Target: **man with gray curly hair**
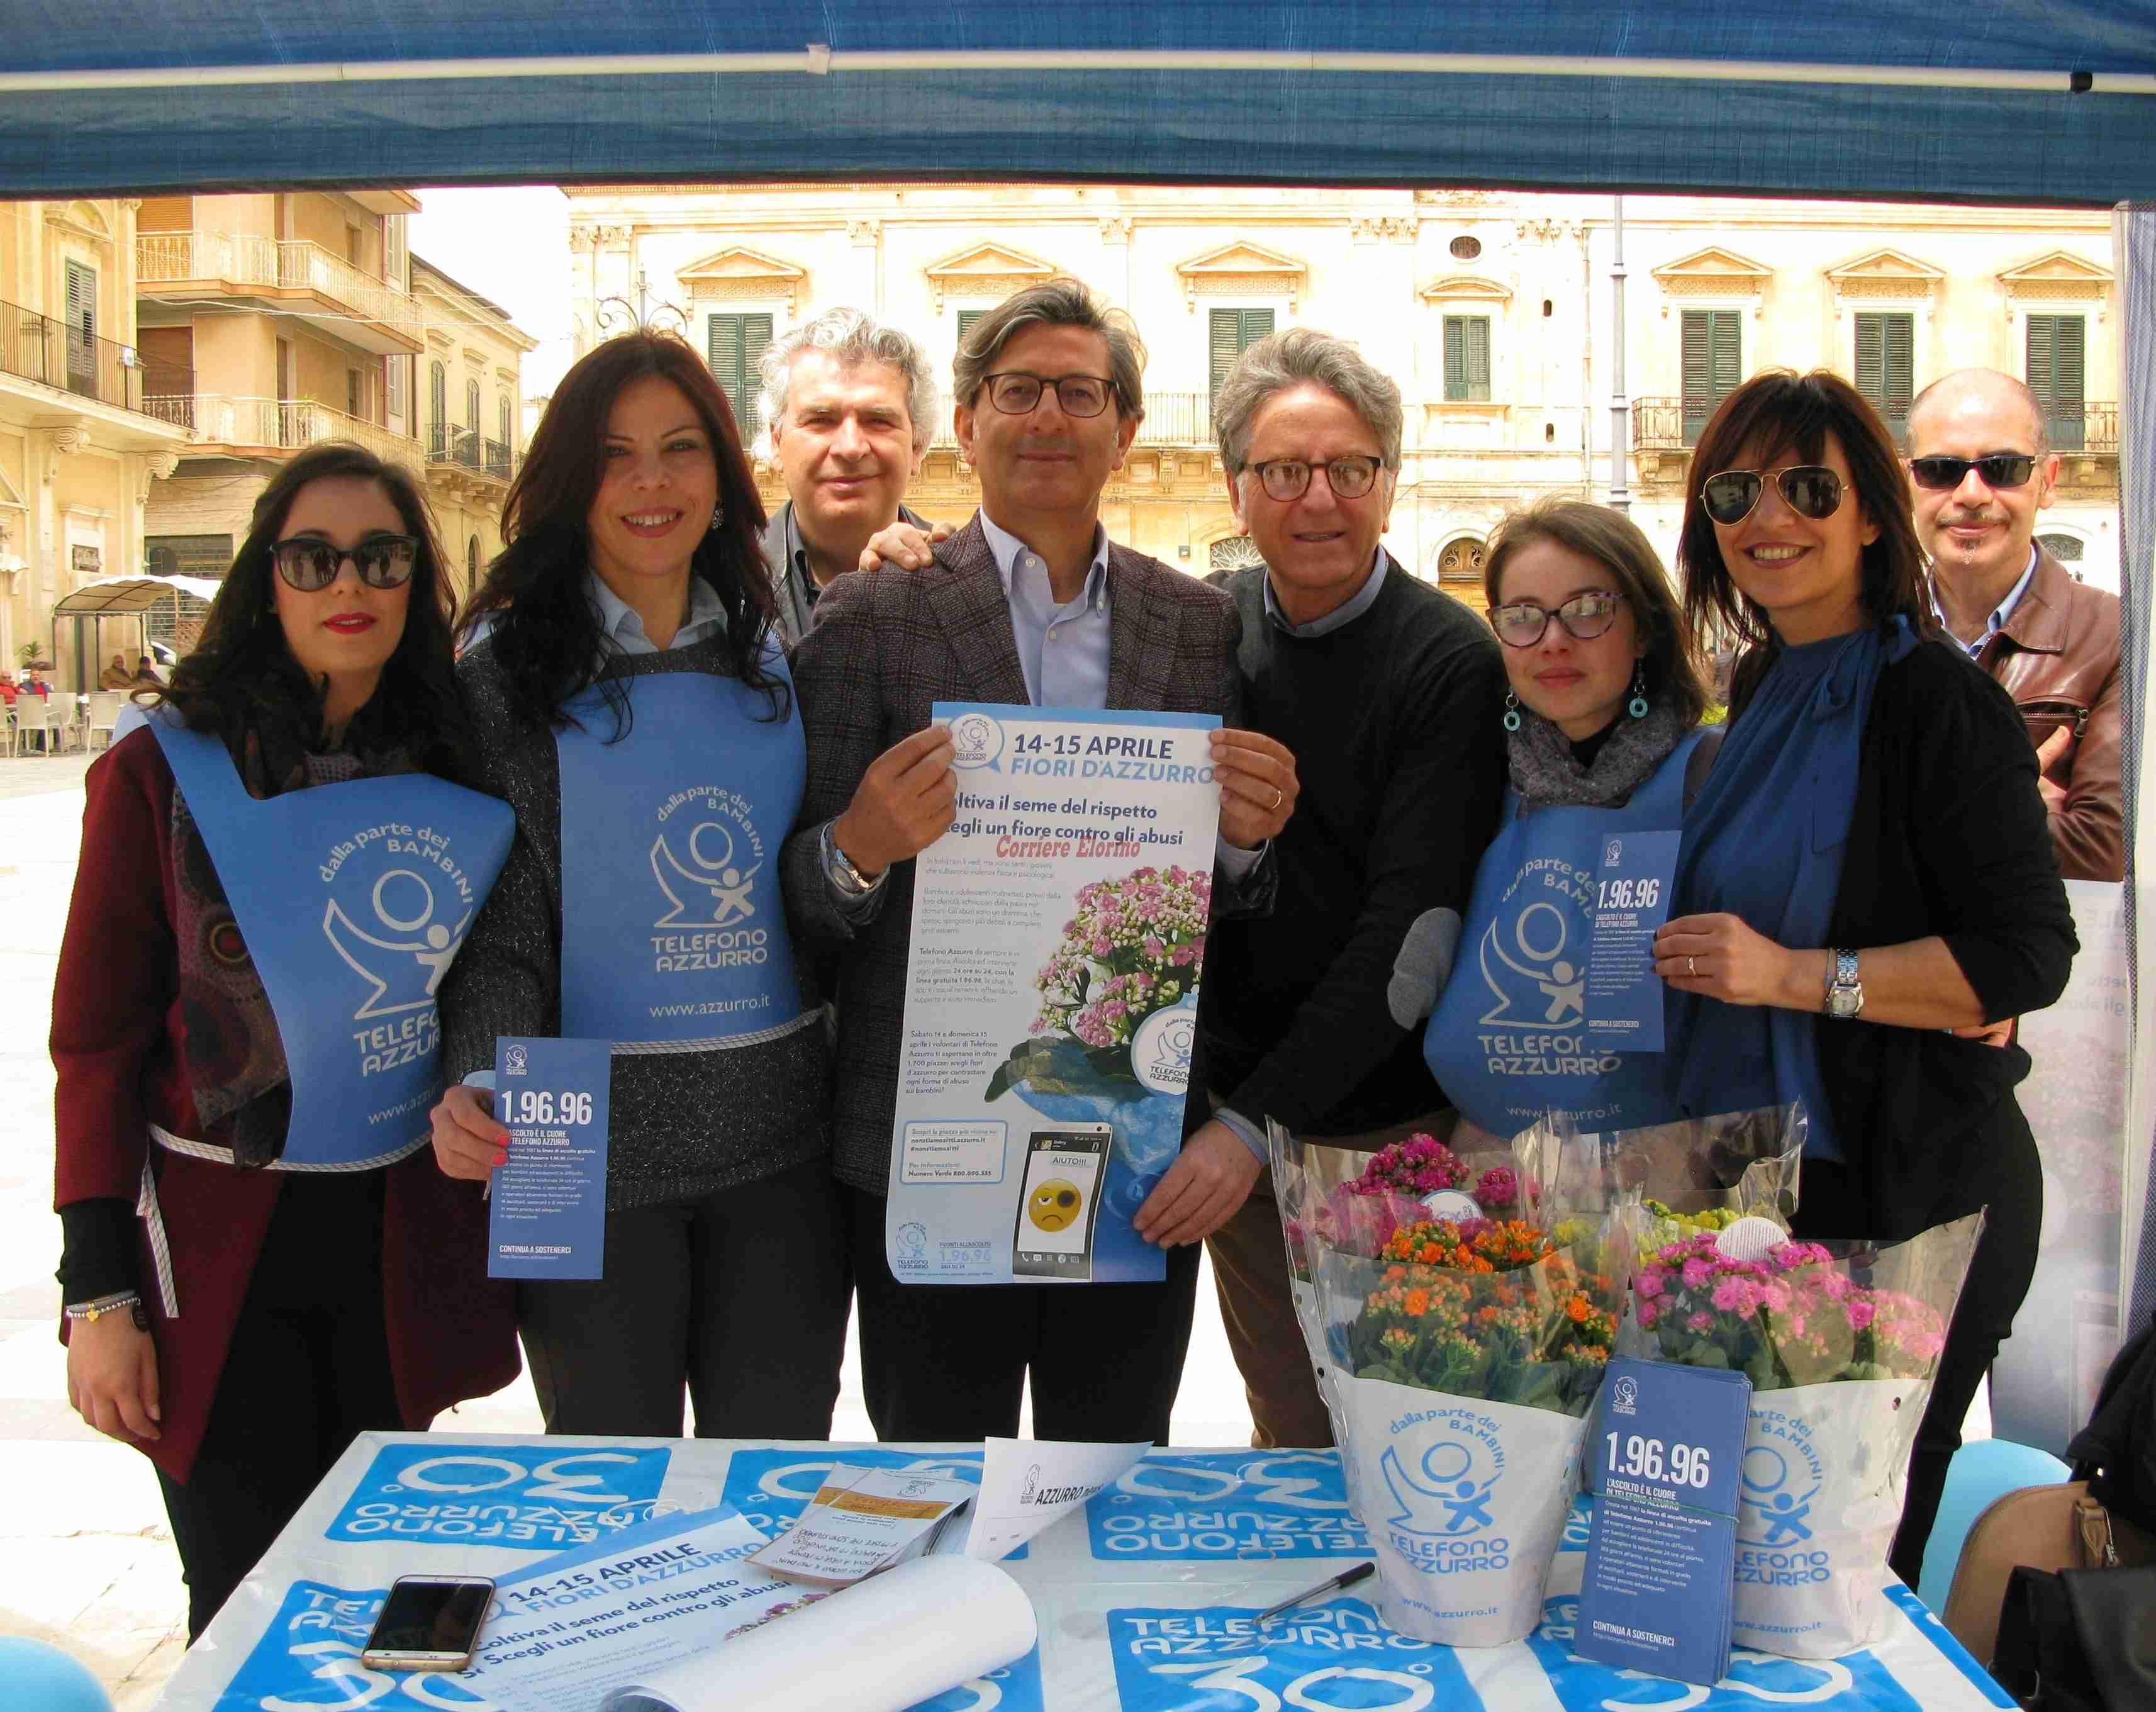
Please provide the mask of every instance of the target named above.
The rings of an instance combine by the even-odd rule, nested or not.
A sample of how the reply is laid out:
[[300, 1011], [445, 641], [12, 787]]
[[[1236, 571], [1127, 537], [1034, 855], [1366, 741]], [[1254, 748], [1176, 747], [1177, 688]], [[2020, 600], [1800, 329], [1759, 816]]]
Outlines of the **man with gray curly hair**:
[[824, 311], [771, 343], [759, 362], [761, 414], [767, 426], [767, 455], [781, 471], [790, 497], [767, 527], [762, 546], [776, 594], [780, 633], [790, 646], [809, 630], [821, 593], [837, 575], [855, 568], [865, 544], [875, 532], [901, 520], [925, 529], [927, 523], [903, 506], [903, 495], [930, 444], [937, 402], [927, 353], [910, 336], [855, 309], [841, 306]]
[[[1402, 457], [1404, 409], [1399, 388], [1346, 340], [1300, 326], [1271, 335], [1245, 350], [1220, 388], [1214, 413], [1230, 503], [1259, 562], [1211, 578], [1233, 596], [1242, 621], [1237, 661], [1245, 722], [1295, 753], [1302, 784], [1299, 810], [1275, 840], [1279, 892], [1271, 914], [1219, 921], [1209, 936], [1193, 1080], [1213, 1102], [1213, 1114], [1262, 1159], [1268, 1117], [1301, 1138], [1363, 1148], [1443, 1105], [1421, 1053], [1422, 1022], [1443, 979], [1481, 854], [1495, 827], [1504, 777], [1500, 712], [1506, 681], [1493, 633], [1473, 612], [1399, 566], [1382, 547]], [[1260, 1446], [1322, 1446], [1332, 1435], [1296, 1325], [1271, 1184], [1261, 1173], [1249, 1199], [1207, 1236], [1224, 1325], [1245, 1380]]]

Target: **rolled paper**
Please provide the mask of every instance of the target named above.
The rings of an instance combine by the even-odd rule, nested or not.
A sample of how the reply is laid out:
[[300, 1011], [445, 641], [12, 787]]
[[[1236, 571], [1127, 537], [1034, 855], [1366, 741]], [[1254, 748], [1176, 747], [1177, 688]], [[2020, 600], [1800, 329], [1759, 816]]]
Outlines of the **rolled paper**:
[[1027, 1595], [1010, 1576], [991, 1563], [954, 1556], [923, 1558], [875, 1576], [608, 1694], [601, 1712], [796, 1712], [810, 1707], [844, 1707], [850, 1712], [900, 1712], [1024, 1656], [1037, 1642], [1037, 1620]]

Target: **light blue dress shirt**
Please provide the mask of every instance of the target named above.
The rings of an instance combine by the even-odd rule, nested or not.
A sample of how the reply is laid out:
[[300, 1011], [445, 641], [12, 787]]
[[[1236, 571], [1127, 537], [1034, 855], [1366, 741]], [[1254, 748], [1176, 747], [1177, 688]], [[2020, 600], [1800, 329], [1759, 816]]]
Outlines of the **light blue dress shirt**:
[[[663, 651], [649, 640], [639, 614], [616, 595], [595, 573], [588, 573], [587, 589], [600, 616], [602, 631], [624, 655], [648, 655]], [[687, 617], [668, 645], [670, 649], [686, 646], [725, 630], [726, 614], [716, 591], [703, 578], [693, 575], [690, 578], [690, 600]]]
[[1946, 635], [1973, 659], [1979, 655], [1991, 639], [2005, 628], [2032, 582], [2038, 562], [2037, 549], [2032, 545], [2028, 564], [2020, 578], [1990, 614], [1985, 629], [1976, 640], [1965, 643], [1946, 627], [1943, 614], [1938, 602], [1935, 581], [1933, 589], [1933, 610]]
[[1301, 626], [1289, 620], [1276, 601], [1270, 570], [1263, 587], [1264, 609], [1271, 624], [1284, 633], [1303, 639], [1320, 637], [1342, 628], [1364, 614], [1379, 598], [1389, 569], [1388, 557], [1381, 546], [1375, 553], [1373, 568], [1359, 590], [1337, 609]]
[[996, 524], [983, 510], [980, 522], [1005, 589], [1016, 646], [1030, 701], [1036, 706], [1105, 709], [1111, 650], [1106, 529], [1096, 524], [1092, 558], [1081, 593], [1066, 603], [1055, 601], [1045, 559]]

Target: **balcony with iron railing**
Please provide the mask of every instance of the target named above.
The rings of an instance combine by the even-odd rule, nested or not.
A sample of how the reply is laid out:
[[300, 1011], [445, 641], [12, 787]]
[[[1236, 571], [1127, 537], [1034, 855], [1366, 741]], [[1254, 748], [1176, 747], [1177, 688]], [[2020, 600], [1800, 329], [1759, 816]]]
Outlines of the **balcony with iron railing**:
[[416, 467], [421, 462], [418, 441], [315, 400], [235, 397], [204, 392], [146, 397], [144, 409], [162, 420], [192, 428], [194, 436], [193, 455], [223, 452], [236, 456], [269, 457], [336, 440], [357, 443], [385, 460]]
[[211, 232], [143, 234], [136, 239], [137, 279], [141, 297], [153, 302], [190, 302], [221, 299], [239, 300], [302, 319], [343, 342], [382, 354], [416, 354], [424, 347], [421, 312], [415, 298], [313, 242]]
[[151, 378], [175, 372], [145, 368], [136, 350], [12, 303], [0, 302], [0, 373], [116, 408], [154, 417], [159, 414], [146, 408]]
[[506, 483], [513, 476], [517, 460], [514, 448], [500, 440], [483, 440], [476, 430], [438, 421], [430, 426], [426, 460], [431, 466], [450, 466]]

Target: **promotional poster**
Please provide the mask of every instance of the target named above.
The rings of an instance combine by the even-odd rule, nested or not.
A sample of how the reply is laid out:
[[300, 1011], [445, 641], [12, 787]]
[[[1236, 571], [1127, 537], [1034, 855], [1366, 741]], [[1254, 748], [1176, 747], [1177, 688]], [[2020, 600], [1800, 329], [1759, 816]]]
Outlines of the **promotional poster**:
[[1163, 1254], [1137, 1236], [1131, 1221], [1179, 1149], [1211, 892], [1219, 803], [1207, 735], [1218, 717], [937, 702], [933, 717], [951, 729], [958, 782], [956, 824], [917, 859], [905, 1034], [896, 1105], [886, 1229], [888, 1262], [900, 1280], [924, 1283], [1151, 1282], [1164, 1277]]

